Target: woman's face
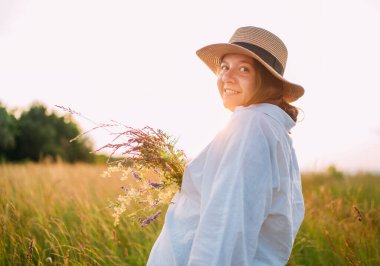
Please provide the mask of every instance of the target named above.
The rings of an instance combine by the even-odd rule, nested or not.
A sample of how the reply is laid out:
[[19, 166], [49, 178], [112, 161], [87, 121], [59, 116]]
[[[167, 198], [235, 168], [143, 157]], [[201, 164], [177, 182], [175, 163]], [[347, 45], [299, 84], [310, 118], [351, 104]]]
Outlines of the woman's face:
[[232, 111], [238, 106], [248, 106], [253, 97], [256, 87], [257, 72], [256, 71], [254, 59], [248, 56], [240, 54], [228, 54], [224, 56], [220, 66], [217, 82], [218, 88], [223, 101], [224, 107]]

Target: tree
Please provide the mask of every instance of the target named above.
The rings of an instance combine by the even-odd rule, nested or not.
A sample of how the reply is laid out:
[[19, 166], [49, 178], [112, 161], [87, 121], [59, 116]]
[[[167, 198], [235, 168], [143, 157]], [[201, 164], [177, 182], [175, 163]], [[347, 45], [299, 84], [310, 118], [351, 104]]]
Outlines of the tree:
[[57, 152], [64, 161], [72, 162], [79, 161], [93, 162], [95, 160], [94, 155], [90, 153], [92, 149], [92, 144], [88, 138], [83, 137], [72, 142], [69, 141], [74, 138], [80, 134], [80, 129], [79, 131], [78, 126], [69, 119], [62, 117], [58, 117], [54, 114], [51, 114], [51, 119], [55, 129], [56, 129], [55, 142], [59, 148], [59, 151]]
[[16, 143], [15, 136], [16, 138], [16, 131], [17, 121], [13, 114], [9, 113], [5, 107], [0, 104], [0, 162], [1, 162], [5, 161], [7, 156], [11, 150], [15, 147]]
[[83, 161], [90, 162], [94, 160], [94, 156], [89, 152], [92, 150], [91, 145], [88, 139], [84, 139], [70, 143], [69, 141], [80, 133], [78, 126], [69, 119], [63, 117], [59, 117], [54, 113], [49, 114], [45, 106], [40, 104], [36, 104], [31, 106], [29, 110], [23, 112], [18, 121], [16, 140], [16, 146], [12, 155], [12, 159], [17, 160], [26, 160], [39, 161], [45, 158], [51, 158], [54, 160], [61, 159], [68, 162]]

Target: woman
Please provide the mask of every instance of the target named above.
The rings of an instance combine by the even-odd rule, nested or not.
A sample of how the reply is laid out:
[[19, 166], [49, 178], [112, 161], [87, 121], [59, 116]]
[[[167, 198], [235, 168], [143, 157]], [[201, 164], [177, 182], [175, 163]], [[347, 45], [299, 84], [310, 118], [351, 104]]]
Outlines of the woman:
[[296, 108], [289, 104], [303, 95], [303, 87], [289, 82], [282, 77], [286, 65], [287, 53], [286, 47], [278, 37], [264, 29], [253, 27], [238, 28], [228, 43], [215, 44], [207, 46], [197, 51], [198, 55], [218, 77], [217, 84], [224, 106], [233, 112], [228, 124], [197, 157], [186, 166], [181, 191], [176, 194], [167, 212], [164, 225], [159, 237], [153, 247], [147, 265], [285, 265], [290, 255], [294, 240], [304, 215], [304, 208], [299, 169], [289, 132], [295, 124], [298, 112]]

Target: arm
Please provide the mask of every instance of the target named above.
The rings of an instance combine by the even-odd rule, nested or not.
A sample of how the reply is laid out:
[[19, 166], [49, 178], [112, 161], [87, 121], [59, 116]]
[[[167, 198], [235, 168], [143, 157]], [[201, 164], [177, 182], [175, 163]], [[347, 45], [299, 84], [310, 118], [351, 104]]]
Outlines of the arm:
[[195, 235], [189, 260], [189, 265], [249, 265], [255, 255], [260, 229], [271, 203], [272, 189], [271, 156], [267, 137], [263, 132], [257, 119], [245, 120], [237, 119], [231, 126], [219, 146], [218, 152], [220, 157], [218, 164], [215, 168], [215, 176], [208, 195], [202, 195], [202, 207], [200, 221]]

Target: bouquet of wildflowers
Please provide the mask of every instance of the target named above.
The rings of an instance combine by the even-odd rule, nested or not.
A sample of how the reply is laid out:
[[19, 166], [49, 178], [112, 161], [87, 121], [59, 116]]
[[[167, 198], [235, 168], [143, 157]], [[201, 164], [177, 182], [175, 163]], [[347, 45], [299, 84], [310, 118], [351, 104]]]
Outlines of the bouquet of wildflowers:
[[[121, 215], [125, 213], [128, 217], [144, 226], [149, 224], [159, 216], [163, 207], [167, 206], [174, 194], [181, 188], [182, 178], [187, 158], [183, 150], [177, 149], [175, 145], [177, 141], [161, 130], [156, 130], [148, 126], [138, 129], [123, 125], [114, 121], [110, 124], [98, 124], [88, 119], [79, 113], [65, 107], [56, 106], [72, 114], [78, 115], [96, 124], [96, 126], [78, 136], [71, 141], [75, 140], [91, 131], [101, 128], [106, 129], [110, 134], [114, 136], [113, 140], [95, 151], [96, 152], [106, 149], [111, 149], [111, 154], [108, 160], [108, 169], [103, 173], [103, 177], [109, 177], [114, 174], [119, 174], [121, 181], [126, 182], [121, 187], [122, 192], [114, 202], [111, 202], [110, 206], [113, 210], [114, 224], [117, 225], [120, 221]], [[114, 160], [109, 160], [116, 154], [121, 154], [121, 158]], [[118, 132], [110, 129], [121, 128]]]

